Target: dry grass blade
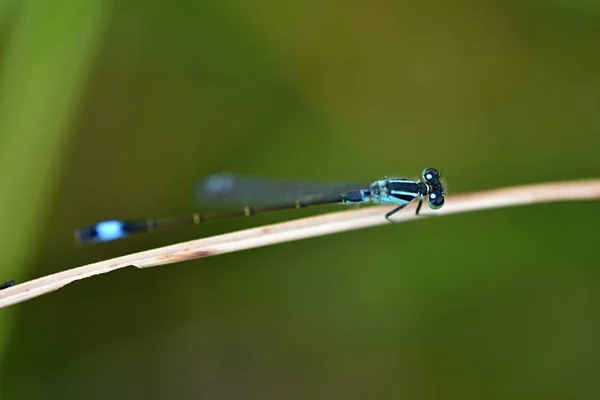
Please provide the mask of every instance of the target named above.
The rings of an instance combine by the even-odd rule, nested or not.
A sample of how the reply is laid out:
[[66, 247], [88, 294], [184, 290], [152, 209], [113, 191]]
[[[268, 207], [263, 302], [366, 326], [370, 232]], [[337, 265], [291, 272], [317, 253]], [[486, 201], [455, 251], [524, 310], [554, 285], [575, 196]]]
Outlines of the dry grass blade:
[[[384, 217], [385, 212], [391, 210], [394, 206], [378, 206], [332, 213], [275, 224], [172, 245], [120, 257], [75, 268], [26, 282], [0, 291], [0, 308], [31, 299], [58, 289], [71, 282], [132, 265], [141, 268], [162, 265], [296, 240], [380, 225], [389, 223]], [[600, 179], [585, 180], [512, 187], [447, 197], [445, 208], [435, 211], [425, 210], [417, 217], [410, 208], [394, 215], [396, 221], [407, 221], [427, 217], [538, 203], [567, 201], [600, 200]]]

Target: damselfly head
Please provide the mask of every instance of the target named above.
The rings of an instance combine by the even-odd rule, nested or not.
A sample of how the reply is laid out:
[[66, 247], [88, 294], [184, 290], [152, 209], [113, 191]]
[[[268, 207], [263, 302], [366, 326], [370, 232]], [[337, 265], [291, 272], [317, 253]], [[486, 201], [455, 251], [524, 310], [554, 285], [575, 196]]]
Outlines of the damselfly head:
[[441, 175], [438, 170], [432, 168], [428, 168], [423, 171], [422, 175], [423, 179], [429, 188], [428, 199], [428, 204], [431, 209], [439, 209], [443, 206], [445, 201], [444, 196], [444, 187], [440, 179]]

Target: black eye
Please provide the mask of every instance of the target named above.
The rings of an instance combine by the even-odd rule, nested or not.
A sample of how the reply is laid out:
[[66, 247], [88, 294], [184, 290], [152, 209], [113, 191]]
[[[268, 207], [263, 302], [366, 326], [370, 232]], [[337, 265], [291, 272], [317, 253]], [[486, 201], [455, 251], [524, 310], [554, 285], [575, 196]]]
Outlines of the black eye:
[[428, 203], [430, 208], [433, 209], [440, 209], [444, 204], [445, 200], [442, 194], [436, 191], [434, 191], [429, 194]]
[[438, 171], [433, 168], [429, 168], [424, 170], [422, 175], [424, 180], [429, 183], [431, 183], [439, 181], [439, 177], [440, 175]]

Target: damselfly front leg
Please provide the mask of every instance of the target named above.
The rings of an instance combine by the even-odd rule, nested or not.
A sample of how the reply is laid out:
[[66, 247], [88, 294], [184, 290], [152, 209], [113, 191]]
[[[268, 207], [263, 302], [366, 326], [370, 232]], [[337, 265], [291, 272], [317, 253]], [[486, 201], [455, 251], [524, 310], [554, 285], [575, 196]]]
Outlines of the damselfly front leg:
[[419, 214], [423, 201], [422, 197], [419, 201], [418, 205], [416, 209], [415, 215], [419, 215]]
[[399, 206], [396, 208], [387, 213], [386, 212], [385, 218], [391, 222], [392, 223], [396, 223], [396, 222], [390, 219], [390, 217], [407, 206], [409, 204], [404, 204], [400, 206]]

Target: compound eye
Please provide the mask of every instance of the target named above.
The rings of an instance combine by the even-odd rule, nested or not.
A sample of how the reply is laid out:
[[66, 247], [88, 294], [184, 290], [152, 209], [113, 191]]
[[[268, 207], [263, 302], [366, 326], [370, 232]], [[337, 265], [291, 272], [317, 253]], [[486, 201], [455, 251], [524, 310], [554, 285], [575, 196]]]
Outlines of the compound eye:
[[444, 204], [445, 200], [443, 196], [440, 192], [434, 191], [429, 194], [428, 199], [428, 203], [430, 208], [436, 210], [441, 208]]
[[426, 182], [430, 183], [434, 183], [439, 181], [440, 174], [439, 173], [436, 169], [432, 168], [428, 168], [423, 171], [423, 178]]

